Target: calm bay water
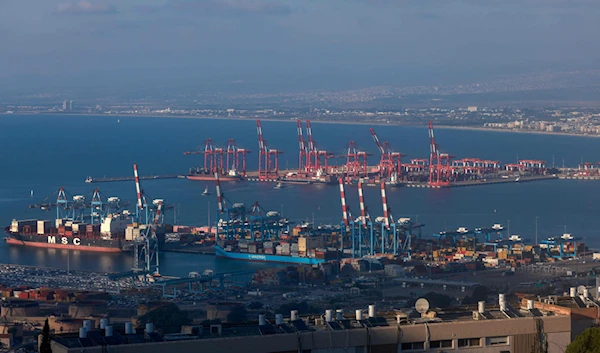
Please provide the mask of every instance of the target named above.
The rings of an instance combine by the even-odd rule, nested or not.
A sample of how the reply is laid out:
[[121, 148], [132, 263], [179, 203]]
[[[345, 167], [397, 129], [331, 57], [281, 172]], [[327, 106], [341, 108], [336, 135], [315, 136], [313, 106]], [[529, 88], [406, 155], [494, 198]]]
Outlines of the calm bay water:
[[[62, 185], [71, 194], [90, 195], [95, 186], [106, 196], [118, 196], [125, 200], [135, 201], [135, 187], [133, 182], [85, 184], [86, 176], [124, 176], [132, 174], [132, 163], [138, 163], [141, 175], [183, 173], [192, 165], [201, 163], [201, 156], [184, 156], [183, 151], [199, 148], [207, 137], [222, 145], [232, 136], [242, 146], [254, 150], [248, 161], [250, 169], [256, 169], [257, 143], [254, 120], [243, 121], [126, 117], [58, 116], [0, 116], [0, 128], [5, 137], [0, 142], [0, 223], [8, 225], [11, 219], [40, 218], [53, 219], [56, 213], [27, 209], [28, 205], [49, 197]], [[426, 224], [425, 235], [462, 226], [470, 228], [510, 222], [511, 232], [533, 240], [537, 216], [540, 239], [568, 232], [585, 238], [591, 246], [600, 247], [599, 216], [600, 182], [551, 180], [531, 183], [513, 183], [478, 187], [434, 190], [406, 188], [388, 189], [388, 202], [397, 217], [413, 217]], [[463, 157], [476, 157], [512, 162], [519, 158], [544, 159], [557, 165], [575, 166], [583, 159], [587, 161], [600, 161], [600, 139], [568, 136], [515, 134], [498, 132], [447, 130], [436, 130], [436, 139], [442, 150]], [[297, 221], [314, 219], [322, 223], [339, 223], [341, 212], [338, 189], [334, 186], [292, 185], [280, 190], [273, 189], [273, 184], [223, 183], [224, 192], [231, 201], [250, 204], [257, 200], [266, 210], [276, 210]], [[177, 219], [180, 224], [205, 225], [211, 212], [214, 219], [216, 200], [214, 196], [200, 196], [205, 187], [214, 183], [174, 179], [170, 180], [142, 181], [142, 187], [151, 198], [164, 198], [169, 203], [178, 205]], [[367, 126], [322, 124], [313, 123], [313, 136], [320, 147], [340, 154], [348, 141], [353, 140], [362, 148], [378, 155]], [[161, 256], [161, 273], [184, 276], [189, 272], [210, 268], [223, 271], [249, 267], [260, 268], [266, 264], [250, 264], [200, 255], [165, 253]], [[385, 140], [410, 157], [428, 157], [427, 129], [414, 127], [374, 126], [381, 140]], [[0, 246], [0, 262], [67, 268], [67, 251], [10, 247], [2, 242]], [[271, 146], [285, 151], [280, 160], [282, 167], [297, 167], [297, 140], [294, 122], [273, 122], [263, 121], [263, 135]], [[129, 256], [72, 252], [68, 258], [71, 267], [99, 271], [122, 271], [131, 268], [132, 260]], [[367, 188], [365, 192], [366, 202], [373, 214], [382, 214], [378, 188]], [[347, 188], [348, 204], [358, 211], [357, 190]], [[176, 220], [173, 213], [166, 216]]]

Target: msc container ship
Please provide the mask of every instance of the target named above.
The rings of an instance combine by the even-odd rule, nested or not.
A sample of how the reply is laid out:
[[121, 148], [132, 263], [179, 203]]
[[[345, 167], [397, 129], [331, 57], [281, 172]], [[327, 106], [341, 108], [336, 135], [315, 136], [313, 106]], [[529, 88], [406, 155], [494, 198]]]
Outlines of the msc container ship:
[[[54, 224], [50, 221], [33, 219], [27, 220], [13, 220], [10, 226], [5, 228], [7, 235], [5, 239], [6, 243], [13, 245], [86, 251], [117, 253], [122, 252], [132, 251], [135, 239], [145, 231], [146, 226], [133, 223], [129, 213], [125, 211], [121, 213], [110, 214], [99, 224], [90, 224], [70, 219], [55, 219]], [[155, 229], [160, 248], [164, 244], [166, 231], [162, 225]]]

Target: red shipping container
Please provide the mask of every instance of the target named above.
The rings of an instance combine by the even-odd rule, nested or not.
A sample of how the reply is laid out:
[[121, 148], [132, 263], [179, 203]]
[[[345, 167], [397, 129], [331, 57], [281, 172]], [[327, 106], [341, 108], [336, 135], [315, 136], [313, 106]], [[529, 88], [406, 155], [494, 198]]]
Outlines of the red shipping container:
[[19, 298], [24, 299], [29, 299], [29, 292], [21, 292], [19, 296]]

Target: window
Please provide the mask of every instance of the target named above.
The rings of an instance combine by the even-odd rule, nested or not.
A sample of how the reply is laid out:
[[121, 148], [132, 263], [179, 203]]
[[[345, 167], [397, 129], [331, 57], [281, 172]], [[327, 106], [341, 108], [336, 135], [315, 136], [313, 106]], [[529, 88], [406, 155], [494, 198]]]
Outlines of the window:
[[502, 337], [488, 337], [487, 340], [487, 345], [491, 346], [498, 345], [504, 345], [508, 344], [508, 337], [504, 336], [500, 336]]
[[452, 348], [453, 346], [453, 341], [451, 340], [442, 340], [438, 341], [431, 341], [430, 344], [430, 348]]
[[424, 350], [424, 342], [411, 342], [409, 343], [402, 343], [401, 347], [402, 351], [419, 350]]
[[479, 338], [468, 338], [466, 339], [458, 339], [458, 346], [459, 348], [466, 347], [480, 347], [481, 345], [481, 339]]

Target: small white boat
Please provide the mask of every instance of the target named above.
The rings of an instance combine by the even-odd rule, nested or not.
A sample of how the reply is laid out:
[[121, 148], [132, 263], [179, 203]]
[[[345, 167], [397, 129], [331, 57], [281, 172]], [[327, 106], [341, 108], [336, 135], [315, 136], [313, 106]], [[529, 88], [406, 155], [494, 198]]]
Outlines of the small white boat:
[[515, 180], [515, 182], [519, 182], [520, 181], [520, 177], [517, 177]]
[[204, 196], [209, 195], [211, 194], [207, 186], [202, 194]]
[[276, 189], [280, 189], [284, 187], [284, 185], [280, 182], [278, 182], [275, 186], [274, 188]]

